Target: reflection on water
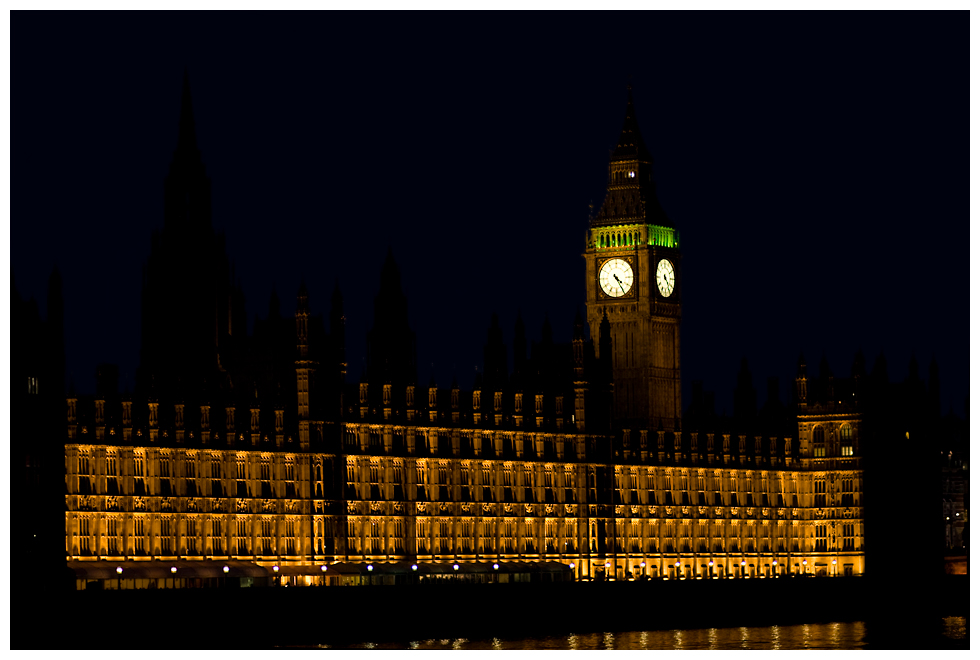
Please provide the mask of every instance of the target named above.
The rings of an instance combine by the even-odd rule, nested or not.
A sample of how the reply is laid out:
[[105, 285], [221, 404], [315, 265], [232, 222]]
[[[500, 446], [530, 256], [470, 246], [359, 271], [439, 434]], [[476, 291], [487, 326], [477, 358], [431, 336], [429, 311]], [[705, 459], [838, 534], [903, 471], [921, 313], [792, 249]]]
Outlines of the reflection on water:
[[967, 617], [953, 616], [951, 617], [945, 617], [943, 621], [943, 632], [944, 636], [950, 639], [963, 640], [967, 639]]
[[[488, 640], [471, 640], [466, 638], [421, 640], [404, 643], [366, 642], [347, 648], [374, 649], [393, 649], [520, 650], [623, 650], [698, 649], [703, 650], [730, 649], [852, 649], [864, 647], [865, 624], [860, 622], [783, 626], [693, 629], [575, 634], [514, 639], [493, 638]], [[965, 619], [961, 618], [957, 628], [955, 623], [951, 627], [965, 637]]]
[[[673, 649], [718, 650], [744, 649], [757, 650], [777, 649], [788, 650], [811, 649], [866, 649], [866, 625], [862, 622], [833, 622], [829, 623], [754, 627], [687, 629], [648, 631], [591, 633], [509, 639], [499, 638], [470, 640], [465, 638], [420, 640], [401, 643], [369, 642], [353, 645], [345, 648], [390, 650], [394, 649], [521, 650], [654, 650]], [[968, 617], [945, 617], [943, 621], [943, 636], [950, 640], [967, 640]]]

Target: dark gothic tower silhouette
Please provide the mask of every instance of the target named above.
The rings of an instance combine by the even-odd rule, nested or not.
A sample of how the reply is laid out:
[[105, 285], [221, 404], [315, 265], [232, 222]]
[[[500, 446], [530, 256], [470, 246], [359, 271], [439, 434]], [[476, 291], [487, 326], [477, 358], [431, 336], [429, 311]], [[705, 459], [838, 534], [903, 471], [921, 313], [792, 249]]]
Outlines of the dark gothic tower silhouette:
[[61, 275], [56, 267], [49, 277], [47, 296], [47, 319], [41, 319], [36, 299], [22, 300], [11, 277], [10, 322], [10, 433], [9, 437], [10, 513], [10, 549], [30, 559], [31, 570], [13, 570], [10, 577], [11, 602], [37, 618], [53, 593], [58, 595], [74, 582], [67, 581], [64, 546], [65, 498], [65, 436], [66, 408], [65, 403], [64, 300]]
[[233, 365], [231, 338], [236, 334], [244, 335], [243, 310], [234, 309], [242, 304], [240, 297], [234, 295], [223, 236], [214, 232], [211, 220], [211, 183], [198, 150], [189, 81], [185, 72], [179, 120], [178, 140], [164, 185], [164, 227], [152, 235], [151, 253], [143, 271], [142, 312], [142, 343], [136, 390], [180, 393], [185, 395], [213, 388], [228, 377], [227, 372]]
[[604, 316], [608, 318], [611, 341], [612, 375], [615, 383], [613, 413], [618, 425], [674, 431], [681, 415], [680, 334], [682, 275], [677, 231], [658, 203], [652, 173], [652, 159], [640, 133], [630, 91], [620, 139], [610, 156], [606, 197], [598, 212], [590, 220], [586, 250], [586, 299], [588, 323], [594, 337]]
[[375, 397], [381, 392], [381, 385], [391, 385], [395, 406], [402, 405], [406, 386], [416, 384], [417, 377], [415, 333], [409, 328], [407, 300], [401, 286], [400, 272], [390, 248], [382, 268], [380, 289], [375, 299], [373, 326], [367, 336], [367, 380], [374, 385], [371, 396]]

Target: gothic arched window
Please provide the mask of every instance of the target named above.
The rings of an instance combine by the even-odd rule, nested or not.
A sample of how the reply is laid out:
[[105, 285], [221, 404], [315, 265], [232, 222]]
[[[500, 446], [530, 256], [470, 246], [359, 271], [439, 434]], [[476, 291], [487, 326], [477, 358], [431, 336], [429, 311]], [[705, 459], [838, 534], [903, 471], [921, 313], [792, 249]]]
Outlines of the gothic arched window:
[[840, 433], [841, 441], [841, 456], [854, 456], [854, 450], [852, 434], [852, 427], [848, 424], [846, 424], [841, 427]]
[[813, 457], [822, 457], [826, 456], [826, 450], [824, 444], [825, 439], [823, 427], [818, 427], [814, 429], [813, 438], [814, 442]]

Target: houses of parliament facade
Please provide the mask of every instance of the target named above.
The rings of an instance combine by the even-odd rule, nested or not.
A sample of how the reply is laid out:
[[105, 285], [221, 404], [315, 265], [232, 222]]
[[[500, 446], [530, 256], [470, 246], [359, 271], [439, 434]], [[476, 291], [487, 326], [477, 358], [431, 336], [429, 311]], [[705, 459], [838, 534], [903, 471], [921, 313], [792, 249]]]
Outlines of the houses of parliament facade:
[[825, 366], [812, 378], [801, 355], [792, 406], [780, 404], [776, 384], [758, 413], [747, 367], [740, 373], [734, 416], [715, 416], [710, 396], [697, 387], [686, 411], [681, 406], [680, 335], [684, 274], [679, 232], [657, 201], [651, 163], [630, 97], [618, 145], [610, 155], [606, 199], [591, 219], [584, 248], [587, 319], [576, 320], [571, 345], [555, 343], [547, 323], [531, 346], [521, 320], [513, 331], [512, 370], [496, 316], [488, 329], [483, 370], [469, 389], [421, 384], [417, 377], [415, 346], [397, 265], [390, 251], [384, 265], [362, 382], [347, 383], [343, 295], [335, 289], [327, 321], [310, 313], [309, 292], [301, 285], [293, 317], [282, 317], [274, 294], [266, 317], [246, 336], [243, 294], [232, 284], [222, 236], [211, 227], [210, 182], [197, 146], [189, 88], [185, 79], [178, 142], [165, 184], [165, 224], [154, 237], [143, 277], [142, 351], [134, 392], [121, 394], [112, 368], [101, 368], [95, 396], [68, 395], [65, 437], [64, 546], [70, 566], [132, 567], [157, 561], [169, 567], [254, 566], [289, 584], [330, 584], [338, 565], [351, 573], [438, 566], [490, 572], [512, 564], [561, 566], [574, 579], [690, 579], [861, 574], [865, 572], [861, 396], [865, 365], [859, 356], [850, 379], [834, 379]]

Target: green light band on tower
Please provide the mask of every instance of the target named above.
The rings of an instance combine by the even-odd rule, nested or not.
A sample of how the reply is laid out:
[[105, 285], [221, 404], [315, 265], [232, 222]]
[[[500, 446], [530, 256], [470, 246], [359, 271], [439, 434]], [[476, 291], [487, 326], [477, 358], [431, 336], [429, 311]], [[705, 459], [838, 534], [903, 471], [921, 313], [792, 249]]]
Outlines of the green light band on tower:
[[655, 225], [648, 225], [648, 245], [677, 248], [679, 247], [679, 237], [676, 229], [672, 228]]

